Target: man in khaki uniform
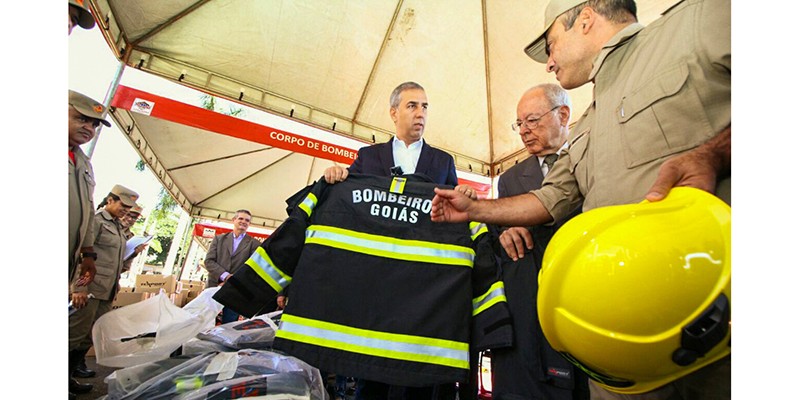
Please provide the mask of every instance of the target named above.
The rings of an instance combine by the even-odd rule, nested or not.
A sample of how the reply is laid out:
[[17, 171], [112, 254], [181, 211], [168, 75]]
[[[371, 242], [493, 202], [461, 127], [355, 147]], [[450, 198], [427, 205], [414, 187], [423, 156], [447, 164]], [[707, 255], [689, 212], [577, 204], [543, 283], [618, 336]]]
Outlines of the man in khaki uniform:
[[80, 93], [70, 90], [68, 102], [68, 186], [69, 190], [68, 227], [69, 252], [68, 263], [68, 280], [71, 281], [79, 262], [81, 267], [79, 285], [86, 285], [94, 278], [96, 254], [93, 249], [94, 231], [92, 221], [94, 214], [93, 194], [95, 185], [95, 181], [91, 162], [79, 146], [88, 142], [95, 136], [96, 130], [101, 123], [110, 127], [110, 123], [104, 119], [106, 109], [102, 104]]
[[[588, 2], [572, 0], [551, 0], [546, 9], [542, 32], [524, 51], [535, 60], [544, 63], [566, 90], [594, 82], [594, 101], [569, 133], [569, 148], [563, 151], [540, 189], [505, 199], [477, 201], [455, 191], [437, 190], [431, 213], [433, 221], [476, 221], [506, 225], [536, 225], [560, 220], [583, 199], [583, 211], [604, 206], [661, 200], [673, 186], [691, 186], [715, 193], [730, 204], [731, 57], [730, 2], [722, 0], [686, 0], [678, 3], [646, 28], [636, 22], [636, 4], [632, 1], [593, 0]], [[728, 399], [730, 395], [730, 356], [644, 395], [619, 395], [591, 383], [592, 399]]]
[[88, 286], [73, 285], [71, 297], [72, 303], [77, 310], [69, 316], [69, 351], [68, 356], [70, 394], [86, 393], [92, 389], [91, 385], [81, 384], [73, 378], [73, 373], [92, 345], [91, 329], [96, 320], [112, 309], [112, 303], [118, 289], [118, 281], [123, 269], [123, 260], [127, 240], [120, 220], [135, 204], [139, 194], [121, 185], [115, 185], [100, 205], [100, 209], [93, 217], [96, 230], [91, 238], [97, 257], [97, 276]]

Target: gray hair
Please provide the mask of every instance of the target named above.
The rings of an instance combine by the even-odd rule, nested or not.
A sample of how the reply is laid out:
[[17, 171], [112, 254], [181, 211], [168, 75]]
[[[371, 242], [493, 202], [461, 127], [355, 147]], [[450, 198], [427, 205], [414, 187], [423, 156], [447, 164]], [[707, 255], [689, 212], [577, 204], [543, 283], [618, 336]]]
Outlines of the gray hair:
[[568, 30], [572, 28], [580, 12], [586, 7], [590, 7], [597, 13], [614, 23], [631, 23], [637, 21], [637, 7], [634, 0], [589, 0], [569, 10], [562, 14], [561, 21], [565, 29]]
[[408, 81], [410, 82], [405, 82], [396, 87], [392, 92], [390, 96], [390, 108], [397, 108], [400, 104], [400, 95], [404, 90], [418, 89], [424, 91], [424, 88], [416, 82]]
[[566, 90], [561, 87], [560, 85], [551, 83], [544, 83], [533, 86], [524, 93], [526, 94], [536, 90], [541, 90], [549, 103], [550, 108], [564, 105], [568, 107], [572, 110], [571, 100]]
[[247, 214], [247, 215], [252, 217], [251, 213], [248, 210], [244, 209], [241, 209], [237, 210], [234, 216], [235, 219], [240, 213]]

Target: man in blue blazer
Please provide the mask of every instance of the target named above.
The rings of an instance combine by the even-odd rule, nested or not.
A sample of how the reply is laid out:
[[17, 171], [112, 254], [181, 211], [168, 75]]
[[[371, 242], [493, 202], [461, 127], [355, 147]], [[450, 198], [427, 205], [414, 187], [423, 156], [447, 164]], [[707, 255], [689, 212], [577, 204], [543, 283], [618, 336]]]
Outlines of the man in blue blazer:
[[[390, 115], [396, 127], [396, 136], [387, 142], [364, 147], [359, 150], [356, 160], [347, 168], [335, 165], [325, 170], [325, 180], [331, 184], [345, 180], [349, 173], [356, 173], [389, 176], [396, 174], [421, 174], [427, 176], [435, 183], [456, 186], [456, 190], [469, 195], [475, 193], [468, 184], [459, 186], [453, 157], [444, 151], [431, 147], [422, 138], [427, 120], [428, 100], [423, 87], [414, 82], [404, 82], [394, 89], [390, 96]], [[356, 394], [356, 400], [420, 399], [427, 400], [455, 399], [455, 385], [438, 385], [434, 387], [406, 387], [359, 379]], [[478, 388], [471, 382], [469, 387], [475, 386], [475, 393]]]
[[396, 136], [387, 142], [361, 148], [356, 159], [348, 169], [338, 166], [329, 167], [325, 172], [325, 178], [328, 183], [343, 181], [351, 172], [384, 176], [389, 176], [400, 167], [403, 174], [424, 174], [436, 183], [457, 186], [458, 182], [453, 157], [444, 151], [431, 147], [422, 138], [427, 120], [428, 101], [424, 89], [416, 82], [405, 82], [395, 88], [390, 97], [390, 115], [396, 127]]

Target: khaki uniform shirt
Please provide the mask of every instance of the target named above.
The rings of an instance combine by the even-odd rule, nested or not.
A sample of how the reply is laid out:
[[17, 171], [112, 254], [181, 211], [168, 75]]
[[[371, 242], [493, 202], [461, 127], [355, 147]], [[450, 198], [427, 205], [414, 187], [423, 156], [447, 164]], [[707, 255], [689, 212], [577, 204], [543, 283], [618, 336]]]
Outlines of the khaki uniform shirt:
[[75, 163], [70, 158], [68, 168], [69, 206], [68, 211], [69, 231], [68, 235], [69, 245], [69, 261], [70, 279], [76, 265], [81, 247], [91, 247], [94, 240], [93, 222], [94, 208], [93, 198], [95, 182], [92, 166], [89, 159], [83, 152], [79, 146], [74, 148]]
[[73, 286], [75, 291], [87, 291], [92, 294], [99, 300], [113, 300], [116, 293], [116, 287], [123, 268], [123, 259], [126, 246], [126, 239], [124, 230], [119, 221], [104, 210], [99, 210], [94, 217], [94, 225], [95, 235], [93, 245], [98, 257], [95, 263], [97, 272], [94, 279], [88, 286], [80, 287]]
[[641, 202], [654, 181], [664, 160], [692, 149], [718, 134], [731, 123], [731, 57], [730, 2], [719, 0], [687, 0], [679, 3], [646, 28], [636, 23], [629, 25], [611, 39], [596, 58], [591, 76], [595, 86], [593, 102], [571, 130], [568, 149], [564, 151], [545, 180], [541, 189], [533, 191], [556, 221], [566, 215], [583, 199], [583, 211], [603, 206]]

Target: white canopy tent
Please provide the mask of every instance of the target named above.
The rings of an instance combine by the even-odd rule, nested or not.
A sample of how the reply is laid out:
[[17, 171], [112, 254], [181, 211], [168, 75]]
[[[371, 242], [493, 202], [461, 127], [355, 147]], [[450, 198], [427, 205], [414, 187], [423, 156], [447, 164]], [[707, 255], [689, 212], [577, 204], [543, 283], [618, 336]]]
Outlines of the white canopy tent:
[[[425, 87], [430, 104], [425, 141], [453, 154], [460, 177], [480, 186], [488, 184], [505, 169], [527, 156], [509, 125], [515, 118], [516, 102], [524, 90], [537, 83], [557, 81], [542, 65], [531, 60], [522, 52], [542, 20], [546, 0], [396, 0], [175, 0], [167, 2], [151, 0], [90, 0], [90, 6], [111, 49], [122, 64], [286, 119], [295, 125], [283, 130], [312, 139], [321, 131], [348, 140], [337, 144], [352, 149], [391, 138], [394, 126], [388, 115], [388, 97], [393, 88], [404, 81], [416, 81]], [[256, 226], [276, 227], [285, 216], [283, 199], [320, 176], [326, 167], [336, 162], [347, 166], [348, 159], [298, 153], [295, 149], [257, 142], [192, 125], [188, 120], [175, 121], [147, 116], [116, 105], [112, 114], [118, 125], [126, 130], [134, 147], [191, 216], [227, 219], [233, 205], [256, 199], [263, 202], [263, 209], [253, 213]], [[650, 22], [677, 0], [643, 0], [639, 2], [639, 22]], [[591, 84], [571, 91], [575, 120], [591, 101]]]

